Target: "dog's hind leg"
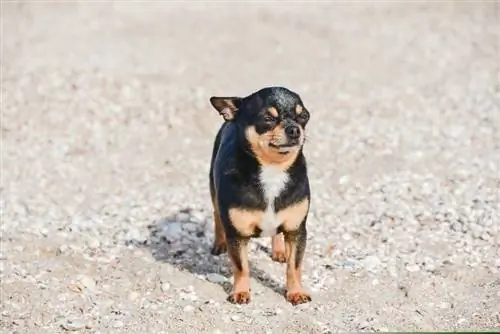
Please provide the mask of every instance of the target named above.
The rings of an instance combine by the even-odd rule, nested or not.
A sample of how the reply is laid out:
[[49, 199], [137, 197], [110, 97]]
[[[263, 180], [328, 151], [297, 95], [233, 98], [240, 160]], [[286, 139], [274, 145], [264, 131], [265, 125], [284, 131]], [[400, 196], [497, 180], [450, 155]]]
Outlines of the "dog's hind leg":
[[277, 262], [284, 263], [286, 262], [285, 249], [283, 234], [279, 233], [272, 237], [272, 253], [271, 257], [273, 261]]
[[219, 255], [227, 252], [227, 245], [225, 233], [223, 228], [219, 211], [218, 206], [216, 199], [212, 195], [213, 210], [214, 226], [215, 236], [211, 251], [211, 255]]

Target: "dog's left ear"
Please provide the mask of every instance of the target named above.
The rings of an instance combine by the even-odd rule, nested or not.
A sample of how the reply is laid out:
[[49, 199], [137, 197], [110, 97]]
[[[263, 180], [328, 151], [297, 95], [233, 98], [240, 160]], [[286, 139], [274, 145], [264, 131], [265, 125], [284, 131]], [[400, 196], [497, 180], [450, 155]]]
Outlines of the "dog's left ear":
[[243, 98], [237, 97], [219, 97], [213, 96], [210, 98], [210, 102], [215, 109], [219, 112], [219, 114], [223, 116], [224, 120], [228, 121], [232, 121], [234, 118], [238, 109], [239, 109], [242, 99]]

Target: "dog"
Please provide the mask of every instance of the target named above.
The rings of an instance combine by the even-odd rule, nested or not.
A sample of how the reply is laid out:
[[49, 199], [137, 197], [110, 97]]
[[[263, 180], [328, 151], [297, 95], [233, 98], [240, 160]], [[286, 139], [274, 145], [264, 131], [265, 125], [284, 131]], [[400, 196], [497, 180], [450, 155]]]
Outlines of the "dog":
[[248, 256], [248, 243], [251, 238], [272, 237], [272, 259], [278, 262], [287, 263], [286, 274], [286, 300], [294, 305], [310, 302], [312, 298], [302, 285], [301, 273], [307, 238], [306, 223], [310, 207], [310, 188], [303, 148], [306, 138], [305, 131], [310, 115], [298, 94], [284, 87], [273, 86], [263, 88], [245, 97], [231, 96], [210, 96], [210, 103], [224, 120], [214, 140], [209, 173], [210, 191], [213, 208], [215, 236], [210, 254], [219, 255], [227, 252], [231, 263], [234, 277], [233, 289], [226, 300], [237, 305], [250, 303], [250, 278]]

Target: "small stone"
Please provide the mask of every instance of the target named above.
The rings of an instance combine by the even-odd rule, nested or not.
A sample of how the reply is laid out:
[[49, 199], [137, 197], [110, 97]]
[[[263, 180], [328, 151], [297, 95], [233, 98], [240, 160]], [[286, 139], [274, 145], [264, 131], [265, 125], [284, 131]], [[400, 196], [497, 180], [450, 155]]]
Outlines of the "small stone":
[[241, 318], [237, 315], [233, 315], [232, 317], [231, 315], [231, 320], [234, 321], [239, 321], [240, 319]]
[[458, 324], [463, 324], [467, 322], [467, 319], [463, 318], [461, 318], [458, 320]]
[[375, 256], [368, 256], [363, 260], [363, 264], [366, 270], [371, 271], [375, 271], [376, 268], [381, 265], [381, 262], [379, 258]]
[[82, 329], [85, 328], [86, 324], [85, 323], [82, 319], [69, 319], [66, 321], [61, 325], [63, 329], [67, 330], [68, 331], [77, 331]]
[[139, 293], [135, 291], [132, 291], [128, 296], [128, 300], [133, 301], [137, 299], [139, 297]]
[[56, 251], [56, 255], [60, 255], [64, 254], [69, 251], [69, 246], [65, 244], [61, 245]]
[[194, 311], [195, 308], [194, 307], [190, 305], [186, 305], [183, 310], [185, 312], [190, 312]]
[[42, 228], [40, 229], [40, 233], [43, 237], [47, 237], [49, 234], [49, 232], [47, 228]]
[[98, 239], [94, 238], [90, 239], [87, 243], [87, 246], [91, 249], [96, 249], [100, 247], [100, 241]]
[[162, 282], [161, 288], [162, 292], [168, 292], [170, 289], [170, 284], [168, 282], [164, 282], [163, 284]]
[[414, 264], [412, 265], [408, 265], [406, 266], [406, 270], [410, 272], [416, 272], [420, 270], [420, 267], [418, 265]]
[[213, 283], [221, 284], [227, 282], [227, 279], [223, 276], [219, 274], [215, 273], [210, 273], [206, 275], [206, 279], [209, 281]]
[[451, 227], [452, 230], [458, 232], [462, 232], [463, 230], [463, 225], [460, 223], [455, 222], [455, 223], [452, 224]]
[[446, 302], [442, 302], [440, 305], [441, 310], [442, 309], [446, 309], [450, 308], [450, 303]]
[[486, 241], [487, 241], [491, 239], [490, 235], [486, 232], [485, 232], [481, 234], [480, 239]]
[[372, 282], [372, 286], [373, 285], [375, 286], [379, 284], [379, 281], [376, 279], [375, 278]]
[[483, 233], [483, 227], [479, 225], [474, 223], [470, 225], [470, 229], [473, 237], [477, 239], [481, 237]]
[[495, 267], [499, 267], [500, 269], [500, 258], [497, 258], [495, 261]]
[[344, 185], [348, 183], [349, 181], [349, 175], [345, 175], [341, 177], [338, 182], [339, 182], [340, 185]]
[[120, 328], [124, 326], [124, 323], [122, 321], [116, 320], [118, 321], [114, 321], [112, 325], [113, 328]]
[[79, 277], [79, 281], [84, 287], [90, 291], [95, 291], [96, 289], [96, 284], [94, 279], [86, 275], [80, 275]]
[[424, 269], [427, 271], [431, 271], [435, 270], [434, 260], [432, 258], [428, 257], [424, 257]]
[[352, 240], [352, 236], [348, 233], [345, 233], [342, 235], [342, 239], [346, 241]]

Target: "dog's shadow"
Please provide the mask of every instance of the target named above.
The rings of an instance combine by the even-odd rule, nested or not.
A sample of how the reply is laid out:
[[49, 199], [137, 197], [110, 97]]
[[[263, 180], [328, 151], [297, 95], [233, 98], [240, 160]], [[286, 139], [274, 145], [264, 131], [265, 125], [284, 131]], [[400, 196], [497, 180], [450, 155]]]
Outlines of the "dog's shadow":
[[[227, 253], [217, 256], [210, 254], [213, 238], [213, 218], [209, 212], [201, 212], [187, 208], [179, 211], [169, 216], [153, 222], [148, 227], [149, 233], [147, 239], [141, 242], [129, 241], [149, 250], [156, 261], [166, 262], [183, 271], [187, 271], [193, 274], [206, 277], [208, 281], [221, 286], [228, 295], [232, 290], [232, 272]], [[250, 275], [262, 285], [281, 295], [285, 293], [284, 287], [250, 261]], [[270, 248], [254, 244], [255, 251], [263, 251], [270, 255]]]

